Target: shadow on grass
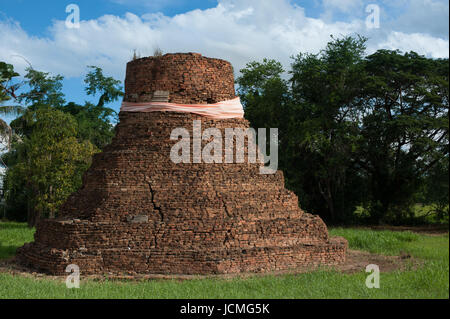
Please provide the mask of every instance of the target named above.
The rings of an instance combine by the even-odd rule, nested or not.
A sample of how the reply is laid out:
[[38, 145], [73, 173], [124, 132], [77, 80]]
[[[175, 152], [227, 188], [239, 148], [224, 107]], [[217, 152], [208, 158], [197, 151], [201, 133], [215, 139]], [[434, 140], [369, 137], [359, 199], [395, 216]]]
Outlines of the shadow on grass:
[[15, 256], [16, 252], [17, 249], [23, 245], [17, 246], [6, 246], [0, 245], [0, 260], [10, 258]]

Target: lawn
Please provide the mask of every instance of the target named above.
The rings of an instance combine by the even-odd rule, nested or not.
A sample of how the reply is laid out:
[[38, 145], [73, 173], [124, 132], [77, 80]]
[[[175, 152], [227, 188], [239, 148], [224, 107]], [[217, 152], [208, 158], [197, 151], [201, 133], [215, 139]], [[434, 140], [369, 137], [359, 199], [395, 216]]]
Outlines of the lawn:
[[[398, 255], [403, 252], [424, 260], [424, 264], [419, 269], [381, 273], [379, 289], [370, 289], [365, 286], [366, 273], [362, 269], [360, 273], [346, 274], [328, 270], [319, 270], [303, 274], [275, 276], [257, 276], [244, 279], [238, 278], [228, 280], [224, 279], [201, 279], [181, 281], [173, 280], [123, 281], [112, 280], [98, 281], [82, 279], [80, 289], [67, 289], [63, 281], [47, 279], [37, 279], [4, 273], [0, 273], [0, 298], [187, 298], [191, 299], [200, 298], [449, 298], [449, 239], [448, 234], [436, 236], [422, 235], [409, 232], [379, 231], [359, 229], [335, 228], [330, 230], [330, 234], [342, 236], [348, 239], [350, 248], [388, 255]], [[31, 240], [34, 232], [21, 223], [0, 222], [0, 259], [13, 256], [16, 248]]]

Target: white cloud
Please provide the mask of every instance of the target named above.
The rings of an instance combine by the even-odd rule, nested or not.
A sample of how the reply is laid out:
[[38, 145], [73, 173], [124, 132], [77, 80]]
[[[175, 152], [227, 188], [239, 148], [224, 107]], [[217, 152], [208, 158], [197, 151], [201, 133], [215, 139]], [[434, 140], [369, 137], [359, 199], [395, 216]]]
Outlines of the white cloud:
[[404, 9], [398, 18], [391, 22], [396, 29], [396, 31], [401, 31], [407, 33], [426, 33], [436, 37], [444, 38], [448, 40], [449, 26], [449, 4], [448, 0], [410, 0]]
[[[131, 58], [133, 49], [137, 49], [142, 55], [151, 55], [155, 47], [159, 47], [165, 52], [199, 52], [206, 56], [222, 58], [232, 62], [236, 71], [252, 60], [259, 60], [265, 57], [278, 59], [287, 67], [291, 61], [289, 57], [300, 52], [318, 52], [329, 40], [331, 34], [339, 36], [357, 33], [366, 34], [364, 19], [360, 19], [344, 22], [333, 22], [307, 17], [303, 8], [292, 4], [287, 0], [280, 1], [254, 0], [221, 0], [216, 7], [204, 10], [195, 10], [169, 17], [161, 14], [146, 14], [141, 17], [128, 13], [121, 17], [106, 15], [94, 20], [82, 21], [80, 29], [67, 29], [63, 21], [55, 21], [49, 30], [50, 37], [31, 37], [16, 23], [9, 21], [0, 22], [0, 59], [15, 64], [20, 72], [26, 66], [26, 62], [16, 56], [21, 55], [31, 62], [35, 68], [61, 74], [67, 77], [76, 77], [84, 74], [88, 65], [99, 65], [108, 73], [120, 79], [124, 78], [126, 62]], [[427, 34], [400, 32], [396, 30], [378, 29], [370, 31], [369, 52], [381, 48], [412, 50], [434, 57], [448, 57], [448, 40]]]
[[448, 57], [449, 45], [449, 41], [447, 40], [436, 38], [425, 34], [415, 33], [410, 34], [406, 34], [402, 32], [395, 32], [390, 33], [385, 42], [380, 42], [377, 46], [378, 49], [389, 49], [393, 50], [398, 49], [403, 52], [412, 51], [419, 52], [422, 54], [433, 57], [433, 58]]

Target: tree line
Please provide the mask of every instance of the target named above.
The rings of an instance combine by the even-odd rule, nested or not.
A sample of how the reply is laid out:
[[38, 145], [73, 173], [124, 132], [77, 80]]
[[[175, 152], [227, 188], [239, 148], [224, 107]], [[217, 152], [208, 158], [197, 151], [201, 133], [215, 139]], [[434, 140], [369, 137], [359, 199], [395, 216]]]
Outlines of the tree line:
[[[449, 120], [449, 59], [431, 59], [412, 52], [405, 53], [389, 50], [379, 50], [370, 55], [366, 54], [366, 37], [350, 36], [331, 40], [318, 54], [300, 53], [293, 56], [290, 70], [284, 70], [281, 63], [272, 59], [249, 62], [237, 78], [237, 92], [243, 103], [246, 117], [254, 128], [273, 127], [279, 130], [279, 168], [284, 171], [286, 186], [298, 195], [300, 206], [307, 211], [321, 215], [327, 222], [338, 223], [366, 222], [371, 223], [399, 223], [414, 217], [414, 204], [421, 203], [430, 206], [436, 220], [448, 220]], [[6, 170], [3, 179], [3, 216], [9, 219], [26, 220], [32, 227], [41, 217], [55, 217], [59, 207], [69, 195], [81, 186], [83, 174], [90, 165], [92, 155], [102, 150], [112, 140], [117, 113], [106, 106], [123, 96], [121, 82], [105, 75], [100, 67], [90, 67], [85, 79], [87, 95], [99, 97], [96, 104], [86, 102], [82, 105], [66, 101], [62, 89], [63, 77], [27, 68], [23, 83], [13, 81], [18, 75], [11, 64], [0, 62], [0, 113], [17, 115], [10, 124], [0, 118], [0, 133], [6, 148], [0, 157], [0, 163]]]
[[[8, 105], [0, 105], [0, 114], [17, 116], [9, 125], [5, 120], [0, 120], [0, 133], [3, 138], [6, 149], [1, 155], [1, 163], [6, 171], [3, 177], [3, 200], [2, 217], [9, 219], [28, 222], [29, 226], [34, 226], [40, 218], [56, 216], [59, 206], [75, 191], [81, 186], [83, 173], [90, 167], [92, 155], [98, 152], [109, 143], [114, 135], [114, 124], [117, 120], [117, 115], [114, 110], [105, 106], [123, 95], [120, 81], [105, 76], [101, 68], [91, 66], [85, 78], [85, 92], [91, 96], [98, 96], [98, 104], [86, 102], [82, 105], [66, 101], [62, 89], [63, 76], [53, 76], [48, 73], [35, 70], [31, 67], [27, 68], [23, 81], [12, 84], [18, 75], [11, 64], [0, 62], [0, 103]], [[21, 94], [16, 93], [23, 90]]]
[[[280, 62], [268, 59], [248, 63], [237, 79], [238, 91], [245, 108], [245, 116], [253, 127], [277, 127], [279, 131], [279, 165], [286, 177], [286, 186], [298, 195], [301, 207], [320, 215], [330, 222], [343, 223], [362, 221], [372, 223], [400, 223], [413, 219], [415, 203], [429, 204], [436, 220], [448, 219], [449, 110], [449, 59], [430, 59], [413, 52], [403, 53], [391, 50], [380, 50], [366, 56], [366, 38], [359, 36], [349, 36], [338, 39], [334, 38], [317, 54], [300, 54], [293, 56], [290, 70], [286, 73]], [[358, 208], [363, 208], [364, 215], [354, 214]]]

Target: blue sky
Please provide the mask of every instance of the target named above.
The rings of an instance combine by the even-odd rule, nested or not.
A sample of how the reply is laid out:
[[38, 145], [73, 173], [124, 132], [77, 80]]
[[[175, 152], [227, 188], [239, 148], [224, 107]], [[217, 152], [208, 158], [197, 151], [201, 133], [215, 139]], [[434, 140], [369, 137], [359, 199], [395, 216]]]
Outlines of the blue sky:
[[61, 20], [65, 20], [67, 16], [65, 9], [67, 5], [73, 3], [78, 5], [82, 11], [82, 19], [85, 20], [95, 19], [105, 14], [121, 16], [128, 11], [141, 15], [150, 12], [161, 11], [166, 15], [171, 16], [199, 8], [204, 9], [213, 7], [217, 5], [217, 1], [211, 0], [172, 1], [168, 0], [164, 1], [159, 0], [155, 1], [132, 1], [92, 0], [64, 1], [58, 0], [42, 0], [38, 1], [34, 0], [1, 0], [0, 12], [5, 16], [20, 22], [23, 28], [31, 34], [40, 36], [45, 35], [48, 27], [54, 19]]
[[[130, 58], [135, 48], [142, 56], [150, 55], [157, 46], [165, 52], [199, 52], [206, 56], [222, 58], [228, 60], [233, 64], [236, 74], [247, 62], [264, 58], [276, 58], [288, 69], [291, 55], [301, 52], [318, 52], [330, 38], [330, 34], [337, 36], [359, 33], [369, 37], [368, 54], [382, 48], [406, 51], [412, 50], [430, 57], [448, 57], [448, 26], [449, 6], [447, 0], [399, 0], [395, 1], [333, 0], [294, 1], [284, 0], [192, 0], [188, 1], [166, 0], [141, 1], [137, 0], [74, 0], [70, 1], [0, 0], [0, 61], [11, 62], [22, 75], [27, 64], [24, 58], [36, 69], [65, 76], [64, 89], [67, 100], [82, 103], [89, 98], [85, 97], [83, 80], [87, 65], [101, 66], [106, 74], [124, 81], [126, 63]], [[81, 20], [80, 29], [70, 29], [65, 25], [67, 4], [78, 4]], [[366, 21], [368, 14], [366, 10], [368, 4], [374, 4], [380, 9], [380, 25], [376, 28], [368, 28]], [[120, 107], [120, 102], [112, 105], [117, 111]]]

